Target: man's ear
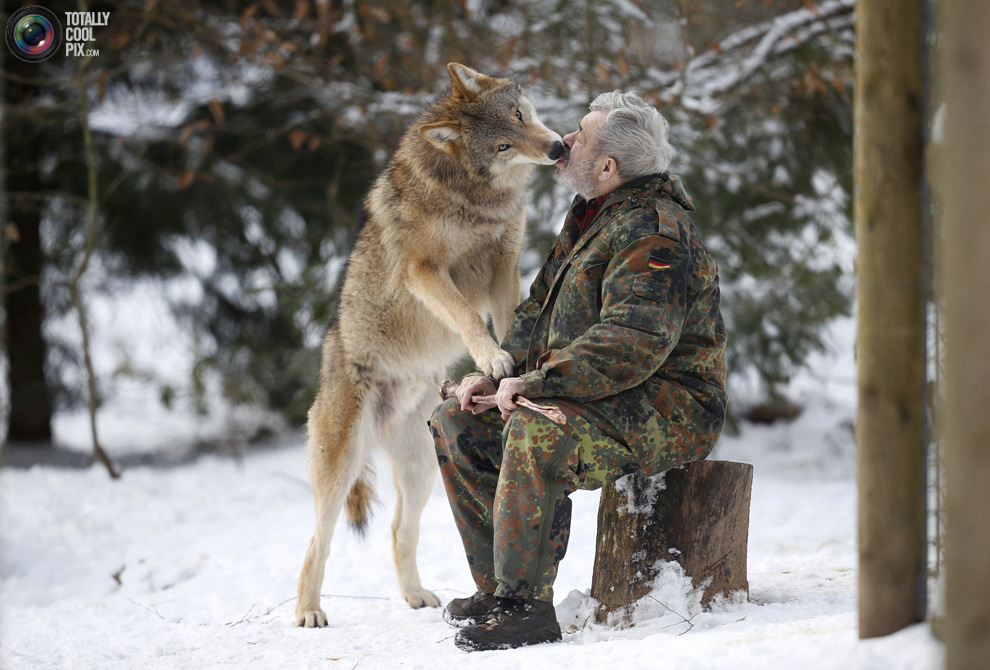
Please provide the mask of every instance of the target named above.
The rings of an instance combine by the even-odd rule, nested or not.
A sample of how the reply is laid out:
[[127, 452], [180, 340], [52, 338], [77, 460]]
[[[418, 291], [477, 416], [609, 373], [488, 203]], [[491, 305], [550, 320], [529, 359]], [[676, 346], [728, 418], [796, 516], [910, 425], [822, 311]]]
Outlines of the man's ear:
[[422, 124], [418, 127], [418, 131], [422, 137], [438, 148], [449, 153], [452, 148], [452, 142], [459, 138], [461, 135], [459, 124], [453, 121], [445, 120], [437, 122]]
[[599, 173], [599, 180], [605, 182], [617, 173], [617, 162], [610, 156], [605, 158], [604, 162]]
[[479, 73], [461, 64], [452, 62], [448, 64], [447, 68], [451, 77], [454, 98], [462, 98], [466, 100], [470, 100], [476, 97], [489, 82], [491, 78], [485, 75]]

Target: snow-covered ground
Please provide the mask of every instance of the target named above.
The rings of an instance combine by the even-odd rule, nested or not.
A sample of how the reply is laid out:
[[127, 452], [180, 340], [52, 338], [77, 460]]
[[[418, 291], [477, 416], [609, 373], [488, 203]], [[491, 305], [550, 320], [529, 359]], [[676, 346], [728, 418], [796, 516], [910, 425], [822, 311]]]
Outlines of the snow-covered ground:
[[[213, 455], [173, 469], [133, 468], [113, 483], [99, 465], [83, 471], [38, 467], [0, 472], [2, 547], [0, 607], [0, 665], [4, 668], [432, 668], [439, 667], [500, 668], [794, 668], [934, 669], [942, 666], [942, 649], [924, 624], [870, 642], [857, 639], [854, 451], [852, 432], [855, 392], [851, 350], [852, 320], [843, 320], [833, 328], [835, 355], [818, 357], [792, 387], [793, 396], [807, 409], [794, 422], [766, 427], [744, 425], [740, 436], [724, 436], [713, 457], [755, 464], [749, 547], [750, 600], [721, 601], [709, 611], [700, 611], [698, 597], [672, 569], [662, 575], [653, 594], [634, 615], [634, 626], [621, 628], [593, 623], [590, 590], [598, 495], [576, 492], [571, 543], [557, 579], [555, 605], [565, 634], [563, 644], [467, 655], [453, 647], [454, 630], [443, 622], [439, 609], [411, 610], [399, 596], [391, 558], [389, 524], [394, 497], [389, 469], [383, 462], [376, 479], [380, 502], [367, 538], [356, 537], [341, 524], [328, 561], [323, 604], [332, 621], [328, 629], [304, 630], [292, 626], [296, 580], [314, 523], [302, 435], [282, 434], [269, 449], [251, 449], [241, 461]], [[443, 489], [438, 480], [424, 516], [419, 561], [423, 582], [445, 601], [474, 591]], [[129, 417], [111, 404], [101, 417], [109, 426], [108, 447], [113, 453], [115, 434], [140, 447], [140, 430], [124, 431]], [[62, 417], [60, 432], [73, 432], [73, 417]], [[167, 422], [159, 422], [153, 433], [167, 432]]]

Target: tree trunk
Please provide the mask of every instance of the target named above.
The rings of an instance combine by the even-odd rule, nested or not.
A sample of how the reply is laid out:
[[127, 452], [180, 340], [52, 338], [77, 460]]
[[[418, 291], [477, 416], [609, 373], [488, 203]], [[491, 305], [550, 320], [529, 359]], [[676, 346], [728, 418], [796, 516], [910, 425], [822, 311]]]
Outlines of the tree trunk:
[[926, 531], [923, 414], [925, 335], [924, 310], [922, 204], [922, 102], [923, 96], [922, 3], [891, 0], [865, 0], [856, 4], [855, 179], [855, 220], [857, 244], [858, 359], [858, 416], [856, 429], [859, 494], [859, 630], [861, 638], [885, 635], [924, 619], [926, 604]]
[[939, 157], [938, 192], [942, 196], [944, 233], [940, 241], [946, 323], [945, 402], [940, 424], [944, 430], [946, 505], [945, 564], [946, 617], [945, 621], [946, 667], [950, 670], [974, 670], [988, 667], [990, 660], [990, 453], [988, 442], [990, 432], [990, 312], [987, 308], [987, 296], [990, 291], [990, 87], [990, 5], [984, 0], [953, 0], [943, 4], [943, 43], [941, 65], [946, 109], [945, 144]]
[[[6, 53], [3, 62], [4, 71], [11, 76], [2, 78], [4, 110], [0, 138], [2, 144], [3, 184], [0, 190], [5, 196], [6, 217], [3, 223], [6, 251], [3, 266], [3, 293], [6, 312], [6, 347], [9, 360], [10, 409], [8, 431], [8, 440], [50, 444], [52, 406], [45, 374], [46, 348], [42, 333], [44, 314], [40, 291], [40, 281], [43, 257], [40, 235], [42, 204], [38, 194], [43, 190], [39, 173], [40, 141], [37, 126], [25, 111], [38, 93], [38, 86], [27, 82], [39, 75], [36, 65], [24, 63]], [[20, 3], [5, 3], [6, 10]]]
[[649, 592], [651, 582], [657, 577], [656, 562], [662, 560], [678, 562], [697, 587], [710, 578], [701, 600], [705, 606], [715, 594], [742, 590], [748, 592], [747, 555], [752, 464], [719, 461], [697, 461], [652, 477], [636, 474], [603, 487], [599, 509], [597, 544], [591, 595], [601, 604], [596, 616], [601, 623], [610, 613], [630, 606]]

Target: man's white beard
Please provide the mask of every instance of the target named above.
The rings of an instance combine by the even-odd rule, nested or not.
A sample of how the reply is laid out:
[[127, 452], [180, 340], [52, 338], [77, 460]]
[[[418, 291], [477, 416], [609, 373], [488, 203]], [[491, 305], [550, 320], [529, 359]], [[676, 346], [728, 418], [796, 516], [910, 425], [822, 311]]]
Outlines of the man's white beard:
[[563, 168], [556, 172], [555, 177], [558, 183], [573, 189], [584, 199], [589, 200], [595, 197], [595, 159], [585, 159], [574, 163], [568, 161]]

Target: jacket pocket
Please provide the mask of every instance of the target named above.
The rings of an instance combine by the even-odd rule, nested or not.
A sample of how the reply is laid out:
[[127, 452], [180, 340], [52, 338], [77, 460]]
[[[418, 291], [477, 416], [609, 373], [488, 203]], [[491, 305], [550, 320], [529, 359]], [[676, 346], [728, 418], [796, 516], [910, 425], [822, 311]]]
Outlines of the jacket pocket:
[[648, 277], [638, 277], [634, 279], [632, 290], [635, 294], [643, 298], [657, 302], [664, 302], [667, 296], [669, 284], [667, 280], [656, 279]]
[[587, 249], [581, 253], [571, 261], [572, 266], [579, 270], [584, 271], [596, 268], [604, 268], [609, 259], [596, 245], [590, 245]]
[[614, 314], [622, 324], [656, 335], [664, 332], [666, 328], [665, 322], [669, 281], [664, 279], [659, 280], [648, 277], [637, 277], [633, 280], [631, 291], [624, 303], [617, 306], [614, 310]]

